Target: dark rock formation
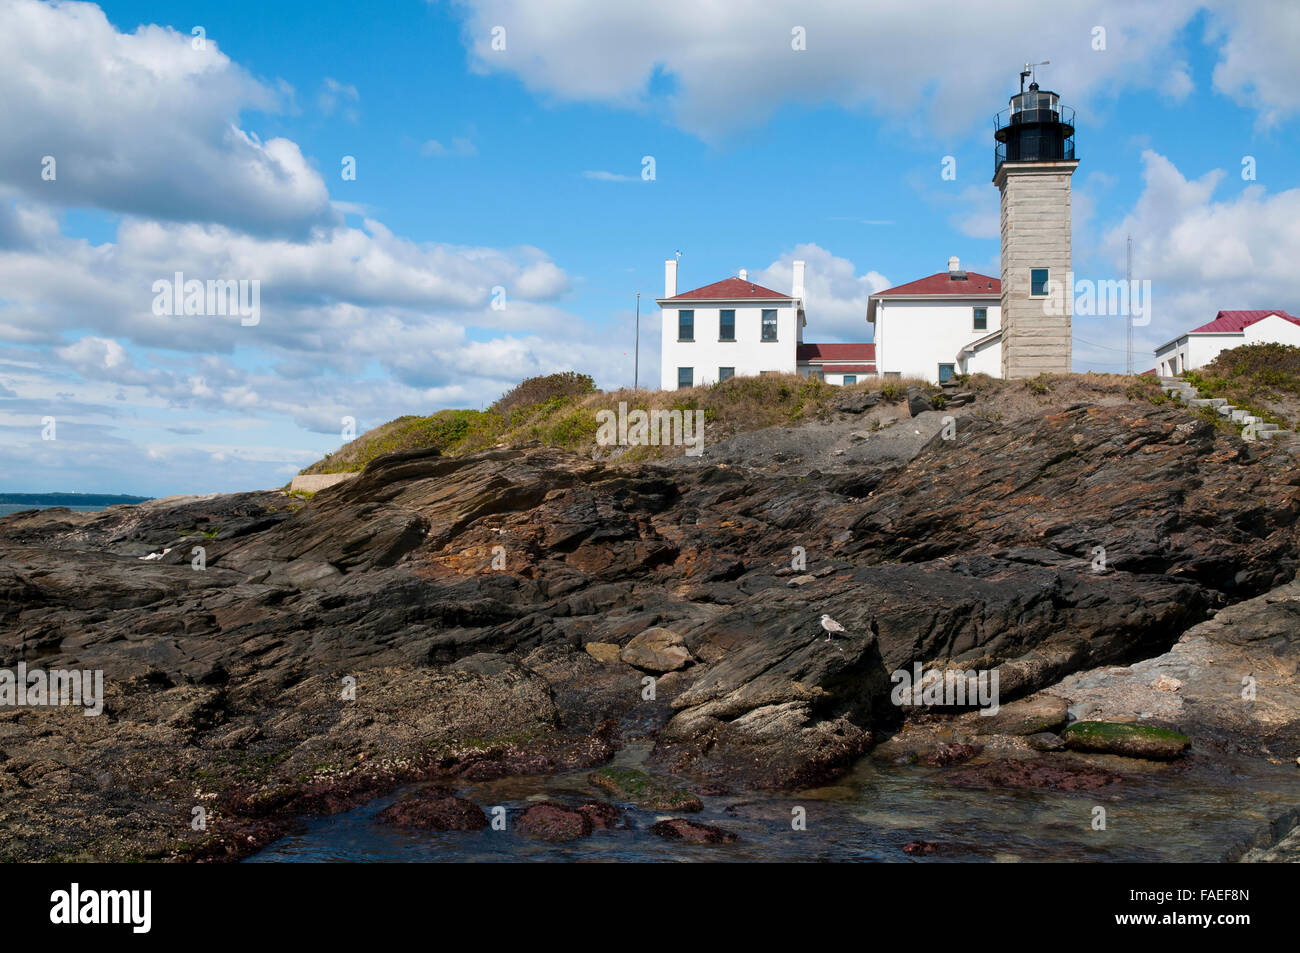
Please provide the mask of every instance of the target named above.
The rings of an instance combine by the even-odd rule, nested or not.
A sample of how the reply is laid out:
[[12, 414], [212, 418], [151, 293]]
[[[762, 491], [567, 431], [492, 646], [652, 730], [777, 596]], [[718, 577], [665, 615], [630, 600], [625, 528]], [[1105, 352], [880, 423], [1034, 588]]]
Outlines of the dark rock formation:
[[945, 776], [945, 782], [964, 787], [999, 787], [1080, 791], [1101, 788], [1120, 782], [1122, 777], [1110, 771], [1091, 764], [1060, 759], [1037, 758], [1033, 759], [1003, 759], [977, 764], [964, 765], [954, 769]]
[[456, 797], [450, 789], [439, 787], [430, 787], [422, 790], [413, 795], [398, 800], [375, 816], [378, 821], [396, 826], [431, 831], [474, 831], [486, 829], [489, 822], [482, 808], [467, 799]]
[[557, 804], [545, 802], [532, 805], [525, 809], [516, 822], [516, 828], [527, 836], [550, 842], [562, 842], [574, 840], [590, 835], [594, 828], [593, 821], [587, 812]]
[[738, 839], [737, 835], [718, 827], [680, 818], [672, 818], [657, 822], [649, 828], [650, 832], [666, 839], [694, 844], [713, 844], [734, 842]]
[[[1003, 705], [1075, 672], [1157, 656], [1216, 609], [1263, 594], [1295, 576], [1300, 479], [1265, 447], [1244, 444], [1180, 409], [1118, 399], [1003, 422], [962, 410], [955, 440], [936, 435], [909, 458], [787, 475], [770, 459], [761, 470], [714, 465], [709, 455], [661, 465], [608, 466], [538, 446], [446, 458], [427, 450], [389, 455], [305, 504], [276, 492], [159, 501], [97, 513], [23, 513], [0, 521], [0, 664], [103, 670], [107, 699], [102, 717], [67, 708], [0, 709], [0, 857], [106, 859], [237, 856], [256, 849], [298, 813], [338, 810], [411, 781], [597, 768], [633, 739], [653, 747], [648, 769], [676, 773], [699, 790], [797, 786], [831, 779], [904, 718], [890, 700], [890, 673], [919, 663], [998, 671]], [[847, 629], [828, 644], [817, 620], [826, 612]], [[209, 807], [206, 831], [190, 827], [192, 807]], [[1260, 651], [1277, 651], [1290, 635], [1261, 636]], [[896, 426], [927, 434], [929, 415]], [[1279, 714], [1269, 723], [1279, 739], [1293, 728]], [[196, 546], [205, 550], [206, 569], [191, 568]], [[806, 568], [791, 565], [794, 546], [806, 551]], [[1041, 730], [1046, 721], [1026, 719], [1017, 731]], [[950, 771], [988, 772], [974, 763]]]

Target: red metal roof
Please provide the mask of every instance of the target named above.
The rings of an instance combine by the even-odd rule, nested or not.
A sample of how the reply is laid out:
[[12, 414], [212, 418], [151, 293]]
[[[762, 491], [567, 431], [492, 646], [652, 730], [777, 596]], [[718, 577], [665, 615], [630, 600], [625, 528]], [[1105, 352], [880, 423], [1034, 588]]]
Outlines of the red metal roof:
[[829, 365], [825, 365], [820, 369], [825, 373], [870, 373], [875, 374], [877, 365], [873, 364]]
[[666, 300], [693, 299], [711, 299], [732, 300], [762, 298], [773, 298], [790, 299], [789, 294], [772, 290], [756, 284], [748, 280], [743, 280], [737, 277], [731, 277], [693, 290], [678, 294]]
[[1274, 310], [1235, 310], [1233, 311], [1219, 311], [1213, 321], [1194, 329], [1191, 333], [1240, 333], [1247, 327], [1271, 315], [1275, 315], [1300, 326], [1300, 319], [1284, 311]]
[[833, 343], [825, 344], [805, 343], [797, 346], [797, 361], [860, 361], [875, 362], [875, 343]]
[[876, 293], [873, 297], [896, 296], [955, 296], [1000, 295], [1000, 279], [973, 272], [966, 272], [964, 280], [952, 278], [949, 272], [945, 271]]

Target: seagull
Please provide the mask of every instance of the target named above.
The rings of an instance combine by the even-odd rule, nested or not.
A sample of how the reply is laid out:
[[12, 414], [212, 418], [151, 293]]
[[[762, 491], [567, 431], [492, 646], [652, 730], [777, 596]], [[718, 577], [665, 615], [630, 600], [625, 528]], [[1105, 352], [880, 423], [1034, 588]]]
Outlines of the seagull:
[[823, 614], [820, 621], [821, 627], [828, 632], [826, 641], [831, 642], [834, 633], [847, 631], [843, 626], [827, 614]]

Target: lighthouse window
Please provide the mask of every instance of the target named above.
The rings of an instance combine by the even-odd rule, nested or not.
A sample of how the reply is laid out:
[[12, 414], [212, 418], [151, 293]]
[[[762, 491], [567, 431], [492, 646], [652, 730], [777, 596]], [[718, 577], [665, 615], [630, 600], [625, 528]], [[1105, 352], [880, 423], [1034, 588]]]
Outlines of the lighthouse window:
[[678, 367], [678, 389], [683, 389], [693, 387], [693, 367]]
[[1031, 296], [1045, 296], [1048, 292], [1048, 269], [1031, 269]]
[[721, 382], [728, 380], [734, 377], [735, 371], [734, 367], [719, 367], [718, 381]]
[[763, 309], [761, 317], [762, 325], [761, 340], [765, 342], [777, 341], [777, 311], [774, 309]]
[[724, 309], [720, 311], [720, 326], [719, 341], [735, 341], [735, 309]]
[[977, 331], [982, 331], [987, 330], [987, 308], [973, 308], [973, 329]]

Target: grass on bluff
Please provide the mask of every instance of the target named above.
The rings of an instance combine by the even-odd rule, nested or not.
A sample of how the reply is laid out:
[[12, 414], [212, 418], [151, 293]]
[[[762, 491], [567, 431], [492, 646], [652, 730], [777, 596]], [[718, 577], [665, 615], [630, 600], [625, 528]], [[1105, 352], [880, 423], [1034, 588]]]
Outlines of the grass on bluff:
[[1271, 343], [1247, 345], [1224, 351], [1212, 363], [1183, 375], [1185, 380], [1197, 387], [1202, 397], [1225, 397], [1232, 405], [1244, 409], [1266, 421], [1290, 429], [1292, 424], [1300, 421], [1300, 347]]
[[[500, 446], [517, 446], [533, 442], [588, 453], [596, 450], [597, 411], [618, 409], [621, 402], [631, 410], [703, 410], [708, 442], [722, 441], [738, 433], [830, 417], [835, 401], [848, 392], [879, 392], [886, 403], [904, 400], [908, 387], [918, 387], [931, 394], [937, 388], [921, 379], [889, 379], [842, 387], [794, 374], [733, 378], [725, 382], [674, 391], [630, 390], [598, 392], [590, 376], [570, 372], [526, 379], [485, 410], [443, 410], [429, 416], [403, 416], [365, 433], [301, 472], [311, 474], [360, 471], [377, 456], [397, 451], [431, 447], [452, 456]], [[600, 448], [603, 454], [631, 461], [680, 454], [683, 447]]]

